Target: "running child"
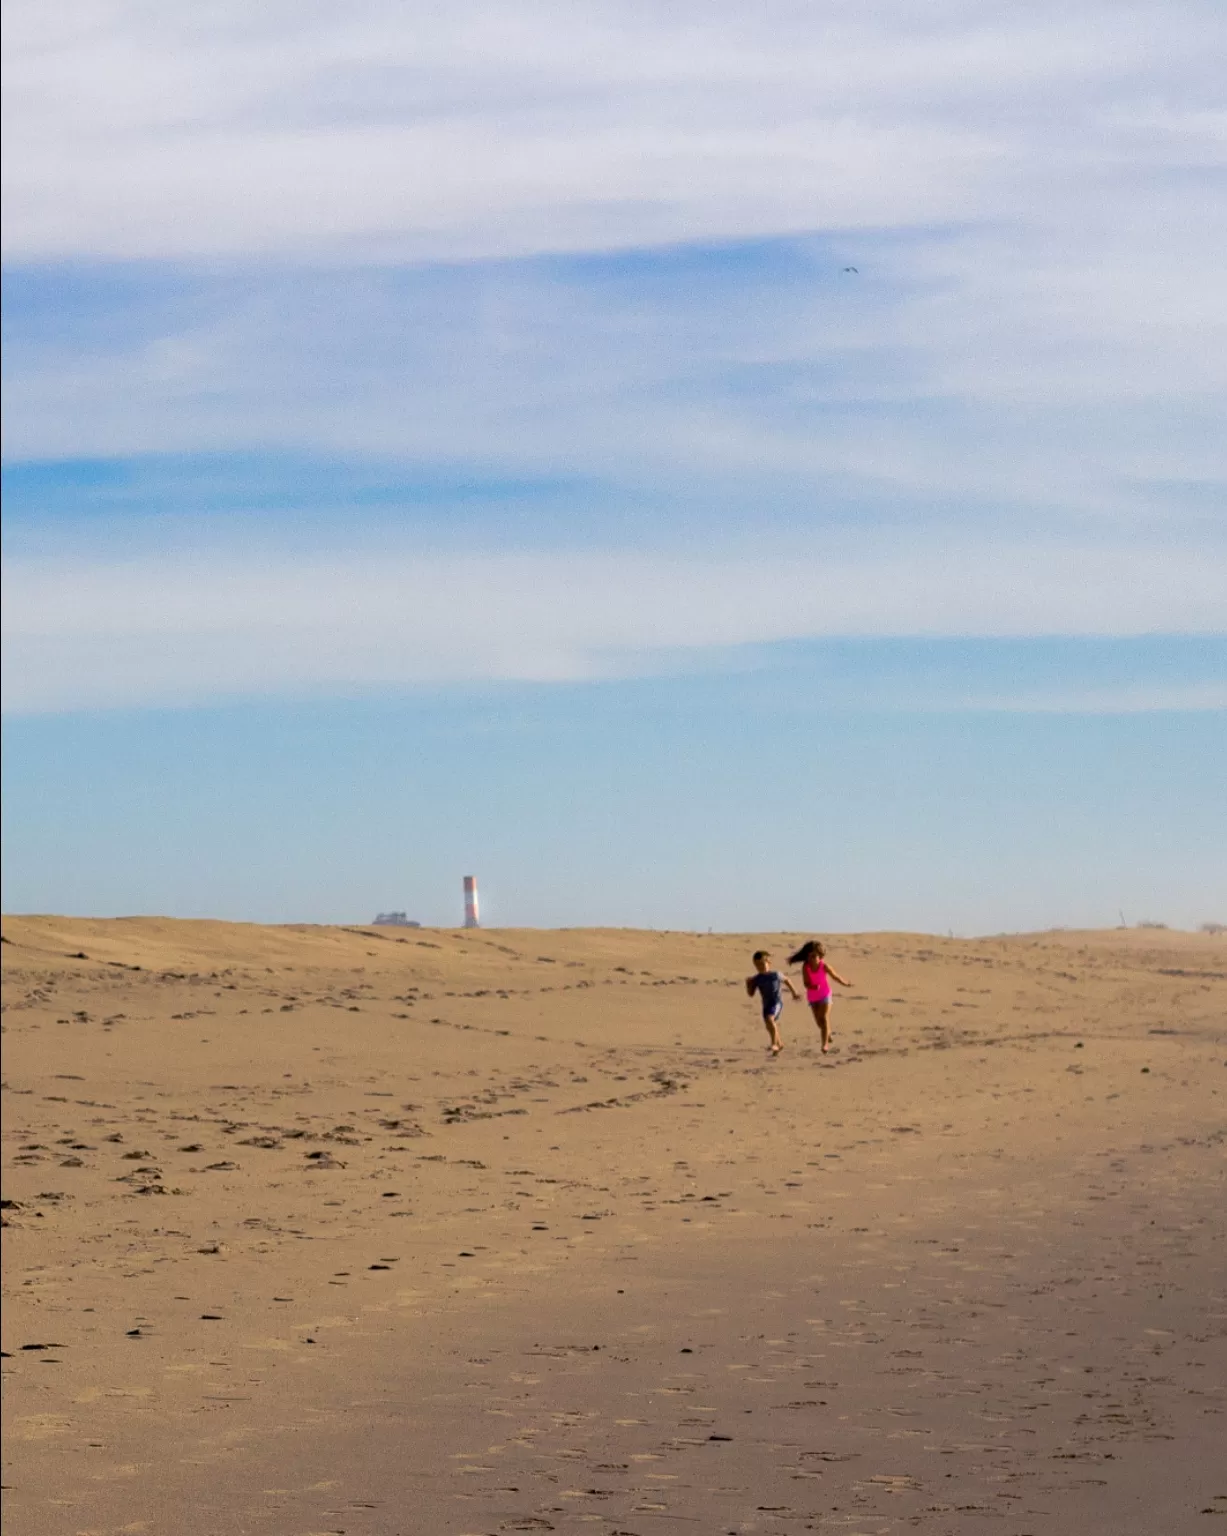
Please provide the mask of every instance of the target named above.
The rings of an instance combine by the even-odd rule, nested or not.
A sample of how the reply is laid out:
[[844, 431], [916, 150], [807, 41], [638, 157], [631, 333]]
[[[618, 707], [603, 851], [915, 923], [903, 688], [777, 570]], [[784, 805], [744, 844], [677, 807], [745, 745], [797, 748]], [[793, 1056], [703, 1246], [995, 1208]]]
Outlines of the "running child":
[[779, 1054], [783, 1045], [778, 1026], [783, 1006], [783, 988], [787, 988], [794, 1000], [799, 1000], [800, 996], [791, 980], [771, 967], [769, 951], [759, 950], [752, 957], [756, 973], [746, 978], [746, 991], [752, 997], [757, 993], [761, 1000], [763, 1020], [771, 1041], [770, 1052], [773, 1056]]
[[821, 1035], [823, 1054], [829, 1051], [831, 1041], [830, 1014], [832, 1000], [832, 980], [845, 988], [853, 985], [832, 969], [825, 960], [825, 946], [819, 941], [809, 940], [789, 959], [788, 964], [801, 964], [806, 997]]

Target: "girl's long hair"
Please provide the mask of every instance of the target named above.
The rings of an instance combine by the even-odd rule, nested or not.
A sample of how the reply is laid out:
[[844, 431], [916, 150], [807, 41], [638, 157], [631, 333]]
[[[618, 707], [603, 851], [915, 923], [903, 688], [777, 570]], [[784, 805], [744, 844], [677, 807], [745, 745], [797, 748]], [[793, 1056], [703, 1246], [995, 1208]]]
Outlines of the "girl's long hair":
[[810, 939], [788, 959], [788, 964], [792, 965], [801, 964], [808, 964], [817, 955], [821, 954], [823, 947], [818, 941]]

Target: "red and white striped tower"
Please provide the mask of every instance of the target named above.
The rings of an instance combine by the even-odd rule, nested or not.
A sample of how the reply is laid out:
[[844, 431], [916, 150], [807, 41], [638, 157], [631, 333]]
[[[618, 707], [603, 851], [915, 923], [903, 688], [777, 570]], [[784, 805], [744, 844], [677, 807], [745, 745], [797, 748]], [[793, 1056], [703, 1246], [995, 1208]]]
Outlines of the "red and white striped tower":
[[466, 875], [463, 880], [464, 894], [464, 928], [476, 928], [480, 926], [477, 881], [476, 877], [472, 875]]

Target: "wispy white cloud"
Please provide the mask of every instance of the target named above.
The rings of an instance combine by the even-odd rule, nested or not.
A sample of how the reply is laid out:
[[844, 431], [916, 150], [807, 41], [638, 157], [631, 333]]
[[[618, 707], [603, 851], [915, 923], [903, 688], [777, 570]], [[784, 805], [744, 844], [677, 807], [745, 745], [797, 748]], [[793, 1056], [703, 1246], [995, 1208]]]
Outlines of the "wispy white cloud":
[[[1227, 478], [1222, 438], [1206, 431], [1227, 387], [1227, 312], [1220, 299], [1227, 202], [1209, 191], [1227, 166], [1227, 118], [1218, 68], [1227, 12], [1203, 0], [1065, 5], [854, 3], [727, 5], [403, 4], [369, 0], [345, 7], [219, 4], [189, 12], [114, 0], [8, 1], [5, 234], [15, 263], [168, 258], [195, 265], [194, 292], [119, 302], [101, 330], [82, 319], [29, 339], [14, 299], [6, 414], [9, 457], [277, 447], [609, 469], [632, 462], [645, 474], [788, 474], [886, 481], [900, 492], [1146, 516], [1131, 483]], [[827, 268], [862, 267], [833, 293], [819, 269], [780, 288], [750, 269], [740, 292], [707, 279], [612, 291], [606, 279], [503, 257], [821, 232]], [[485, 263], [469, 281], [395, 281], [395, 265], [429, 259]]]
[[367, 0], [343, 7], [222, 3], [202, 10], [85, 0], [54, 6], [9, 1], [7, 250], [17, 259], [347, 254], [359, 258], [473, 257], [1016, 215], [1039, 200], [1080, 201], [1119, 166], [1222, 165], [1216, 58], [1225, 34], [1222, 9], [1195, 1], [1062, 5], [846, 3], [620, 5], [547, 3], [423, 5]]
[[[656, 665], [661, 654], [824, 634], [1196, 633], [1227, 627], [1227, 577], [1215, 497], [1227, 495], [1227, 447], [1216, 429], [1227, 384], [1227, 315], [1220, 297], [1227, 205], [1209, 194], [1227, 159], [1218, 62], [1227, 19], [1214, 3], [857, 3], [731, 5], [391, 4], [172, 7], [73, 0], [62, 6], [10, 4], [6, 230], [13, 264], [6, 437], [12, 458], [277, 451], [583, 480], [644, 503], [641, 557], [612, 553], [595, 492], [574, 492], [568, 555], [513, 553], [543, 541], [526, 507], [462, 555], [363, 555], [353, 526], [340, 528], [327, 562], [304, 557], [289, 503], [248, 534], [247, 556], [206, 539], [91, 564], [64, 554], [11, 566], [10, 707], [28, 709], [478, 677], [577, 678]], [[781, 571], [744, 552], [738, 527], [791, 533]], [[445, 508], [423, 543], [448, 545]], [[821, 534], [815, 587], [803, 554]]]
[[[147, 558], [128, 562], [16, 561], [5, 571], [5, 705], [12, 712], [199, 702], [214, 698], [482, 680], [558, 681], [635, 675], [684, 664], [704, 650], [833, 635], [1120, 635], [1216, 629], [1227, 604], [1227, 580], [1190, 551], [1024, 544], [995, 550], [938, 548], [915, 540], [906, 547], [832, 545], [817, 562], [685, 560], [616, 553], [578, 555], [418, 556], [391, 549], [378, 558], [285, 560], [254, 570], [250, 558]], [[1019, 698], [1020, 707], [1051, 708], [1052, 699]], [[1224, 702], [1202, 691], [1197, 708]]]
[[55, 295], [50, 320], [24, 324], [17, 284], [11, 285], [6, 403], [8, 453], [14, 458], [273, 449], [502, 466], [515, 472], [593, 474], [646, 486], [744, 485], [747, 505], [769, 510], [781, 483], [815, 507], [830, 504], [834, 481], [845, 501], [942, 504], [951, 516], [1009, 507], [1018, 515], [1152, 519], [1169, 515], [1161, 482], [1227, 483], [1227, 442], [1212, 428], [1227, 392], [1227, 319], [1216, 299], [1218, 249], [1207, 239], [1164, 276], [1157, 251], [1083, 236], [1084, 251], [1048, 249], [1036, 230], [993, 230], [730, 249], [621, 271], [594, 261], [496, 264], [420, 271], [261, 272], [185, 278], [175, 292], [138, 292], [74, 312], [75, 297]]

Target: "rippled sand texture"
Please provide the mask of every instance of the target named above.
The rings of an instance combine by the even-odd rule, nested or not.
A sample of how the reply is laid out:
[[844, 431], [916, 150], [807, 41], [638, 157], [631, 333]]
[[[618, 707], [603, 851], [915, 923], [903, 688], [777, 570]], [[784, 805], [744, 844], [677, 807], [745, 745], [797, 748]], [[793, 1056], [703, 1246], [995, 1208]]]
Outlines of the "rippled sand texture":
[[835, 1050], [824, 1059], [804, 1008], [787, 1009], [778, 1061], [741, 984], [761, 935], [274, 928], [197, 922], [6, 919], [5, 1243], [6, 1512], [10, 1536], [92, 1532], [379, 1536], [526, 1531], [938, 1533], [1208, 1535], [1227, 1511], [1223, 1130], [1227, 1068], [1227, 940], [1161, 932], [1063, 933], [974, 941], [878, 934], [829, 939], [833, 964], [856, 984], [835, 1006]]

